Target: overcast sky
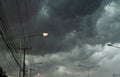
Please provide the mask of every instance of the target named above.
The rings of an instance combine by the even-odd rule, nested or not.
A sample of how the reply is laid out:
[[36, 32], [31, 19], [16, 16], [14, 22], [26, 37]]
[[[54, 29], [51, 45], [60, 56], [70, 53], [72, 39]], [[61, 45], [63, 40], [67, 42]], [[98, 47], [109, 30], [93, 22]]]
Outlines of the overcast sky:
[[120, 0], [31, 0], [27, 2], [28, 23], [26, 22], [24, 0], [20, 0], [20, 6], [22, 17], [23, 25], [24, 26], [20, 27], [20, 23], [18, 15], [18, 11], [16, 5], [16, 0], [10, 0], [12, 1], [4, 0], [2, 3], [4, 7], [6, 14], [8, 18], [8, 21], [10, 25], [10, 29], [13, 35], [14, 39], [18, 41], [19, 38], [25, 33], [26, 36], [37, 34], [44, 32], [48, 32], [50, 36], [46, 37], [38, 36], [39, 37], [34, 37], [28, 40], [28, 46], [32, 45], [32, 50], [28, 51], [27, 53], [26, 60], [26, 64], [28, 65], [34, 63], [43, 62], [43, 64], [34, 66], [32, 67], [36, 69], [35, 76], [38, 72], [40, 76], [41, 77], [87, 77], [87, 70], [86, 68], [77, 66], [79, 64], [89, 67], [94, 66], [101, 66], [90, 70], [90, 77], [112, 77], [112, 73], [119, 74], [120, 69], [119, 64], [120, 66], [120, 49], [114, 47], [110, 47], [106, 45], [110, 43], [111, 43], [116, 46], [120, 46], [120, 35], [119, 37], [120, 27]]

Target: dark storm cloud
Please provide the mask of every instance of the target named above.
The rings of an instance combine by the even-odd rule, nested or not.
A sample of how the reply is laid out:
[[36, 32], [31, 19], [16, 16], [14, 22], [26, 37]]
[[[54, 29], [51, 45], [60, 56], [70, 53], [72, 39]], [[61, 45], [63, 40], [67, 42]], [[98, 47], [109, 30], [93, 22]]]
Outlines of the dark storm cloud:
[[[79, 39], [80, 40], [81, 38], [81, 43], [83, 39], [84, 40], [88, 38], [91, 38], [95, 36], [94, 31], [94, 25], [93, 27], [92, 22], [89, 21], [91, 21], [89, 17], [85, 17], [87, 18], [80, 20], [82, 19], [76, 18], [78, 19], [67, 20], [69, 21], [65, 20], [65, 21], [60, 20], [60, 22], [55, 20], [48, 24], [45, 23], [44, 26], [39, 26], [39, 28], [35, 31], [39, 31], [35, 33], [41, 33], [45, 31], [47, 31], [49, 34], [49, 36], [45, 38], [41, 37], [40, 38], [38, 37], [37, 36], [35, 41], [37, 42], [33, 42], [36, 44], [33, 44], [37, 47], [38, 45], [38, 48], [45, 50], [48, 52], [50, 50], [51, 50], [50, 52], [56, 51], [60, 51], [66, 49], [73, 48], [71, 47], [75, 46]], [[88, 23], [90, 24], [85, 24]], [[33, 40], [35, 39], [34, 37]]]
[[[120, 68], [119, 67], [119, 62], [120, 56], [119, 49], [112, 47], [108, 47], [107, 44], [103, 45], [101, 44], [108, 42], [108, 41], [113, 42], [118, 42], [119, 40], [119, 21], [120, 9], [119, 11], [120, 6], [119, 5], [120, 1], [118, 0], [113, 0], [112, 2], [109, 0], [105, 0], [104, 1], [100, 8], [94, 5], [95, 4], [99, 5], [102, 2], [98, 3], [100, 1], [96, 0], [93, 1], [99, 1], [97, 2], [92, 2], [93, 0], [80, 0], [85, 5], [79, 4], [81, 5], [78, 5], [77, 0], [71, 1], [73, 0], [58, 0], [60, 1], [54, 0], [43, 0], [42, 5], [36, 5], [40, 7], [39, 8], [37, 15], [35, 15], [34, 19], [30, 19], [29, 23], [30, 27], [30, 35], [38, 33], [47, 32], [49, 32], [49, 36], [44, 38], [40, 36], [32, 38], [31, 37], [32, 52], [32, 56], [28, 55], [25, 57], [29, 56], [32, 58], [26, 58], [26, 65], [32, 63], [37, 63], [42, 61], [44, 63], [41, 65], [36, 66], [38, 70], [39, 73], [40, 71], [40, 76], [47, 77], [61, 77], [74, 76], [79, 77], [78, 73], [80, 73], [80, 76], [85, 77], [86, 77], [87, 73], [86, 69], [85, 71], [80, 71], [84, 69], [81, 67], [76, 67], [74, 66], [80, 63], [84, 65], [89, 66], [99, 65], [102, 66], [98, 69], [96, 68], [91, 70], [90, 73], [91, 77], [110, 77], [110, 75], [114, 72], [118, 72]], [[84, 14], [80, 12], [79, 12], [78, 8], [80, 7], [80, 10], [83, 10]], [[118, 44], [113, 44], [120, 47], [119, 42]], [[70, 6], [74, 9], [69, 9]], [[106, 1], [110, 2], [108, 4]], [[95, 8], [91, 7], [93, 5]], [[76, 12], [72, 12], [72, 10], [74, 11]], [[27, 27], [25, 27], [26, 29], [27, 31]], [[29, 53], [30, 51], [26, 52]], [[85, 6], [88, 5], [90, 6]], [[75, 75], [72, 74], [74, 73]]]
[[80, 16], [85, 16], [87, 14], [92, 14], [99, 6], [102, 0], [64, 0], [66, 1], [62, 0], [48, 0], [48, 5], [50, 8], [50, 12], [55, 16], [63, 17], [64, 18], [68, 18], [68, 19], [73, 17]]
[[[38, 0], [40, 1], [36, 0], [37, 1], [29, 0], [31, 1], [27, 1], [27, 6], [28, 18], [28, 23], [30, 30], [30, 35], [38, 33], [47, 32], [49, 33], [49, 36], [47, 38], [37, 37], [32, 38], [33, 53], [40, 53], [44, 54], [49, 52], [50, 53], [52, 52], [63, 51], [67, 50], [68, 51], [76, 45], [79, 39], [80, 40], [85, 39], [94, 37], [96, 32], [95, 31], [94, 27], [94, 23], [91, 18], [93, 16], [91, 16], [99, 7], [102, 1], [103, 0]], [[25, 6], [24, 0], [21, 0], [19, 1], [22, 19], [22, 21], [24, 21], [22, 30], [19, 28], [21, 28], [20, 26], [17, 7], [16, 2], [17, 4], [16, 0], [9, 1], [5, 0], [6, 1], [2, 1], [2, 2], [4, 6], [7, 17], [10, 24], [10, 28], [15, 38], [16, 38], [20, 37], [24, 29], [27, 34], [28, 28], [27, 24], [26, 26]], [[16, 33], [13, 32], [16, 31]]]
[[[94, 26], [94, 21], [93, 23], [91, 14], [95, 12], [98, 7], [99, 9], [100, 3], [103, 1], [97, 0], [65, 0], [67, 1], [61, 0], [45, 0], [47, 1], [43, 2], [43, 6], [41, 6], [41, 8], [39, 12], [38, 11], [38, 17], [37, 21], [36, 26], [35, 25], [33, 29], [32, 27], [34, 33], [38, 33], [47, 32], [49, 33], [49, 36], [45, 39], [35, 38], [34, 44], [33, 46], [35, 47], [34, 50], [35, 48], [34, 52], [43, 53], [41, 54], [48, 53], [62, 51], [68, 50], [66, 51], [68, 51], [77, 44], [78, 40], [79, 39], [82, 43], [82, 39], [86, 39], [94, 37], [96, 32], [95, 33]], [[44, 6], [46, 8], [43, 10], [41, 10]], [[43, 14], [41, 13], [43, 13], [43, 12], [47, 14]], [[39, 14], [42, 14], [40, 16]], [[37, 50], [38, 49], [40, 50]]]
[[34, 16], [35, 18], [37, 11], [38, 13], [39, 6], [42, 2], [42, 0], [34, 0], [36, 1], [32, 0], [3, 0], [1, 1], [5, 15], [7, 17], [8, 23], [10, 25], [8, 25], [11, 35], [13, 35], [13, 38], [16, 39], [21, 39], [19, 38], [23, 37], [23, 31], [27, 33], [29, 27], [25, 24], [27, 23], [33, 19]]
[[42, 0], [34, 0], [36, 1], [32, 0], [26, 0], [27, 3], [25, 3], [25, 0], [3, 0], [1, 1], [6, 15], [8, 19], [9, 23], [13, 25], [17, 23], [17, 24], [20, 23], [18, 7], [19, 7], [21, 16], [22, 18], [23, 23], [27, 22], [26, 21], [26, 15], [25, 13], [27, 10], [28, 18], [29, 16], [28, 20], [30, 20], [32, 16], [33, 16], [38, 12], [39, 6], [40, 5]]
[[119, 24], [120, 18], [119, 19], [120, 13], [120, 9], [119, 11], [120, 6], [119, 5], [120, 1], [118, 0], [114, 0], [112, 1], [104, 7], [104, 11], [101, 16], [98, 20], [96, 26], [98, 32], [98, 36], [97, 36], [100, 40], [102, 42], [108, 42], [109, 41], [114, 43], [119, 42], [120, 37], [118, 36], [119, 34], [120, 25], [119, 27], [120, 22]]

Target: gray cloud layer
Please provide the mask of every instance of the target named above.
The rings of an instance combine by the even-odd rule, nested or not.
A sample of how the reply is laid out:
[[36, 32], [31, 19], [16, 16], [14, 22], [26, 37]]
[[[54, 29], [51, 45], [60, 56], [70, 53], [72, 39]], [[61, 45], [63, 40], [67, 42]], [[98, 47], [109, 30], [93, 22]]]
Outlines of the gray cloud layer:
[[[36, 26], [33, 28], [35, 28], [33, 32], [40, 33], [47, 31], [49, 34], [48, 38], [39, 40], [40, 38], [37, 37], [33, 44], [35, 45], [32, 46], [34, 46], [36, 50], [33, 51], [37, 51], [38, 47], [41, 54], [55, 52], [61, 51], [68, 50], [68, 51], [77, 44], [78, 41], [82, 43], [84, 43], [85, 39], [94, 38], [96, 34], [95, 27], [95, 21], [92, 21], [92, 13], [96, 11], [95, 9], [99, 8], [98, 4], [99, 6], [101, 2], [102, 1], [97, 0], [97, 1], [90, 0], [86, 1], [84, 0], [80, 1], [76, 0], [74, 1], [70, 0], [64, 1], [51, 1], [47, 0], [49, 1], [45, 1], [41, 7], [40, 11], [38, 12], [38, 16]], [[41, 43], [37, 44], [35, 43], [39, 42]]]
[[[34, 2], [30, 1], [28, 3], [28, 13], [29, 17], [33, 18], [31, 19], [29, 19], [29, 23], [28, 23], [30, 30], [30, 35], [33, 34], [45, 32], [48, 32], [49, 34], [48, 38], [38, 37], [32, 38], [32, 44], [34, 53], [38, 53], [42, 54], [54, 52], [63, 51], [68, 51], [72, 49], [76, 45], [78, 41], [81, 43], [83, 43], [87, 40], [85, 39], [94, 38], [97, 33], [96, 34], [95, 27], [95, 21], [91, 20], [93, 18], [92, 15], [95, 11], [99, 8], [102, 1], [100, 0], [65, 0], [67, 1], [61, 0], [41, 0], [40, 2], [36, 1], [35, 0], [34, 5], [30, 5]], [[24, 29], [27, 34], [28, 28], [26, 25], [26, 23], [23, 23], [24, 28], [23, 26], [22, 30], [19, 28], [21, 28], [19, 24], [16, 22], [13, 23], [13, 21], [17, 19], [18, 21], [18, 18], [14, 18], [14, 17], [18, 17], [16, 5], [16, 3], [14, 3], [7, 1], [8, 3], [4, 5], [6, 8], [10, 6], [11, 7], [16, 7], [9, 11], [9, 9], [5, 9], [7, 10], [6, 13], [9, 19], [8, 19], [11, 24], [11, 30], [14, 36], [18, 38], [19, 37], [22, 35]], [[20, 7], [23, 20], [24, 21], [26, 20], [25, 15], [25, 10], [24, 1], [20, 1]], [[14, 31], [17, 31], [15, 34]], [[31, 12], [29, 12], [29, 11], [33, 11]], [[17, 15], [15, 15], [16, 12]], [[14, 13], [15, 16], [13, 16]], [[39, 6], [38, 4], [39, 2]], [[11, 13], [9, 13], [10, 11]], [[37, 12], [37, 16], [36, 14]], [[13, 14], [11, 15], [9, 14]], [[33, 9], [34, 8], [36, 9]]]
[[[38, 61], [41, 60], [46, 63], [44, 64], [43, 64], [41, 68], [43, 72], [41, 72], [41, 76], [49, 76], [49, 75], [54, 77], [58, 76], [59, 77], [73, 76], [79, 77], [79, 73], [78, 75], [79, 72], [81, 77], [86, 77], [87, 73], [87, 71], [83, 69], [85, 68], [79, 67], [81, 68], [75, 67], [75, 65], [80, 63], [84, 65], [89, 66], [100, 65], [101, 67], [97, 69], [97, 68], [91, 70], [90, 72], [90, 76], [95, 77], [108, 77], [112, 76], [112, 73], [119, 73], [119, 49], [114, 48], [112, 47], [108, 47], [106, 43], [106, 45], [101, 45], [108, 42], [117, 43], [119, 43], [119, 20], [119, 1], [117, 0], [112, 1], [112, 2], [108, 0], [109, 3], [105, 5], [103, 1], [103, 5], [102, 3], [101, 8], [94, 13], [93, 14], [82, 17], [78, 17], [79, 20], [78, 21], [77, 25], [80, 24], [84, 25], [84, 27], [80, 25], [75, 28], [75, 27], [72, 28], [65, 32], [65, 38], [63, 35], [63, 43], [66, 43], [66, 46], [70, 46], [71, 50], [70, 48], [69, 52], [65, 52], [66, 50], [60, 50], [64, 52], [58, 52], [50, 54], [49, 53], [39, 59], [39, 57], [34, 58], [37, 59], [36, 62], [40, 62]], [[92, 22], [91, 27], [89, 26], [87, 26]], [[119, 46], [119, 44], [114, 44], [117, 46]], [[73, 18], [69, 19], [72, 20], [73, 20]], [[91, 34], [91, 35], [89, 34], [90, 32]], [[75, 41], [75, 43], [72, 42]], [[95, 16], [98, 15], [100, 16]], [[85, 23], [87, 22], [88, 24]], [[87, 44], [89, 45], [84, 45]], [[74, 19], [76, 19], [75, 17]], [[57, 37], [59, 37], [58, 35]], [[68, 48], [69, 50], [69, 47]], [[46, 71], [47, 70], [49, 71]], [[75, 74], [72, 74], [73, 73]]]
[[[64, 77], [73, 76], [78, 77], [80, 76], [85, 77], [87, 76], [87, 72], [84, 68], [80, 67], [81, 68], [75, 67], [75, 66], [80, 63], [84, 65], [89, 66], [100, 65], [101, 67], [97, 69], [97, 68], [91, 70], [90, 72], [90, 76], [93, 77], [109, 77], [111, 76], [113, 72], [118, 73], [119, 69], [119, 49], [111, 48], [107, 47], [106, 43], [110, 42], [114, 43], [119, 46], [119, 28], [120, 30], [119, 21], [119, 15], [120, 9], [119, 11], [120, 6], [119, 5], [120, 1], [118, 0], [112, 0], [114, 1], [108, 0], [103, 0], [105, 1], [97, 0], [64, 0], [45, 0], [43, 1], [41, 0], [39, 7], [39, 11], [37, 8], [37, 12], [32, 15], [31, 18], [33, 19], [30, 19], [28, 24], [30, 25], [30, 33], [33, 34], [45, 32], [49, 32], [49, 36], [47, 38], [39, 37], [35, 37], [31, 39], [32, 47], [32, 57], [28, 56], [30, 55], [28, 54], [27, 64], [32, 63], [36, 63], [41, 61], [44, 63], [43, 64], [39, 66], [40, 65], [37, 66], [41, 76], [46, 77], [52, 76], [55, 77]], [[15, 26], [15, 28], [11, 30], [13, 30], [17, 29]]]

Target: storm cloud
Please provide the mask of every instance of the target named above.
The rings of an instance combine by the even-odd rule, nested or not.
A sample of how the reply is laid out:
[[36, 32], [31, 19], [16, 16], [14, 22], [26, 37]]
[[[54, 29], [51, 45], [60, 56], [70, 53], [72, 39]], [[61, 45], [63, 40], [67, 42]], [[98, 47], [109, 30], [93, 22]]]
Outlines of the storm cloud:
[[[82, 44], [84, 40], [82, 39], [88, 38], [86, 39], [93, 38], [94, 38], [97, 33], [96, 34], [95, 27], [95, 21], [92, 21], [92, 14], [97, 10], [95, 9], [99, 8], [102, 1], [97, 0], [97, 1], [90, 0], [86, 1], [84, 0], [80, 1], [76, 0], [75, 1], [71, 0], [67, 1], [69, 0], [63, 1], [64, 0], [58, 1], [60, 0], [54, 1], [55, 0], [51, 1], [47, 0], [46, 1], [45, 0], [40, 8], [40, 12], [39, 10], [37, 17], [36, 26], [32, 28], [33, 30], [32, 34], [33, 33], [37, 33], [48, 32], [49, 34], [48, 38], [42, 39], [40, 40], [41, 36], [40, 38], [34, 38], [32, 39], [36, 39], [33, 44], [34, 44], [35, 49], [40, 49], [42, 54], [52, 52], [65, 51], [63, 50], [68, 51], [73, 47], [76, 45], [79, 40], [80, 40]], [[38, 41], [40, 42], [39, 44], [37, 43]], [[37, 51], [39, 50], [35, 50], [33, 51]], [[40, 47], [37, 47], [38, 46]]]
[[[118, 73], [119, 69], [119, 62], [120, 56], [119, 58], [120, 53], [119, 52], [120, 50], [112, 47], [108, 47], [106, 44], [111, 43], [117, 46], [120, 46], [119, 43], [119, 31], [120, 27], [119, 25], [120, 17], [119, 19], [120, 12], [119, 7], [120, 1], [118, 0], [40, 0], [33, 3], [32, 0], [28, 6], [29, 19], [27, 24], [24, 20], [23, 27], [23, 31], [25, 31], [25, 36], [33, 35], [36, 34], [40, 34], [44, 32], [48, 32], [49, 33], [48, 37], [42, 37], [41, 35], [39, 36], [28, 39], [29, 42], [27, 42], [28, 46], [32, 46], [32, 50], [27, 52], [26, 61], [27, 66], [28, 66], [33, 63], [43, 62], [43, 64], [41, 65], [36, 65], [36, 67], [32, 67], [37, 69], [36, 73], [32, 75], [37, 75], [35, 74], [39, 73], [38, 75], [45, 77], [67, 77], [71, 76], [78, 77], [80, 76], [85, 77], [87, 76], [87, 71], [85, 68], [76, 66], [79, 64], [82, 64], [86, 66], [93, 66], [100, 65], [100, 67], [99, 68], [95, 68], [90, 71], [90, 76], [93, 77], [109, 77], [114, 73]], [[8, 17], [9, 22], [13, 21], [10, 26], [10, 29], [13, 34], [16, 43], [17, 40], [16, 46], [19, 46], [19, 40], [18, 40], [22, 33], [22, 30], [18, 28], [20, 28], [20, 23], [17, 22], [19, 21], [14, 21], [14, 20], [18, 18], [10, 18], [15, 16], [10, 16], [8, 12]], [[15, 14], [17, 10], [11, 13]], [[28, 28], [28, 24], [29, 26], [29, 31], [27, 34]], [[10, 6], [8, 2], [8, 4], [6, 7]], [[9, 11], [9, 9], [8, 8], [6, 12]], [[23, 8], [23, 12], [24, 14], [24, 10]], [[16, 14], [15, 17], [17, 16]]]
[[[43, 64], [41, 65], [37, 65], [32, 67], [35, 68], [39, 68], [36, 70], [40, 71], [40, 76], [46, 76], [44, 77], [55, 76], [53, 77], [60, 76], [58, 77], [74, 76], [78, 77], [81, 76], [86, 77], [87, 75], [87, 69], [83, 67], [79, 67], [78, 64], [82, 64], [82, 65], [90, 67], [93, 66], [97, 66], [99, 65], [100, 67], [92, 69], [91, 68], [90, 75], [90, 76], [94, 76], [101, 77], [101, 73], [102, 75], [103, 76], [108, 77], [112, 75], [112, 73], [119, 73], [117, 72], [119, 69], [119, 60], [120, 56], [119, 58], [120, 53], [119, 52], [120, 50], [116, 48], [112, 47], [108, 47], [106, 43], [104, 46], [102, 44], [96, 45], [91, 45], [87, 44], [80, 48], [76, 47], [72, 50], [69, 52], [59, 52], [55, 54], [47, 54], [44, 56], [32, 56], [34, 57], [33, 61], [34, 63], [41, 62], [42, 60]], [[116, 44], [113, 45], [119, 46], [120, 45], [116, 43]], [[115, 66], [117, 67], [112, 67]]]
[[[15, 38], [17, 39], [21, 38], [22, 34], [25, 33], [26, 37], [30, 35], [39, 34], [39, 33], [48, 32], [49, 34], [50, 35], [46, 38], [41, 37], [43, 36], [31, 38], [31, 43], [33, 50], [31, 51], [34, 51], [33, 54], [38, 53], [42, 54], [49, 53], [57, 52], [62, 51], [68, 51], [72, 49], [78, 42], [78, 40], [80, 45], [81, 45], [80, 43], [84, 43], [86, 40], [83, 39], [87, 39], [95, 37], [97, 33], [95, 30], [95, 21], [93, 21], [94, 19], [92, 16], [97, 10], [100, 6], [102, 2], [102, 0], [65, 0], [67, 1], [61, 0], [45, 0], [35, 1], [33, 2], [32, 0], [30, 1], [26, 1], [28, 2], [26, 6], [25, 5], [25, 1], [19, 1], [19, 6], [22, 19], [22, 24], [18, 23], [20, 20], [17, 8], [18, 7], [16, 3], [18, 3], [15, 1], [13, 1], [14, 3], [7, 1], [3, 1], [5, 11], [8, 17], [8, 21], [10, 22], [10, 29], [14, 37], [15, 40]], [[26, 7], [27, 9], [28, 18], [28, 22], [27, 24], [26, 12]], [[11, 8], [11, 11], [9, 11], [8, 7]], [[22, 27], [19, 25], [23, 25]], [[13, 32], [16, 31], [15, 33]], [[32, 5], [33, 4], [35, 5]], [[33, 9], [34, 8], [36, 9]], [[19, 44], [19, 41], [18, 42]]]

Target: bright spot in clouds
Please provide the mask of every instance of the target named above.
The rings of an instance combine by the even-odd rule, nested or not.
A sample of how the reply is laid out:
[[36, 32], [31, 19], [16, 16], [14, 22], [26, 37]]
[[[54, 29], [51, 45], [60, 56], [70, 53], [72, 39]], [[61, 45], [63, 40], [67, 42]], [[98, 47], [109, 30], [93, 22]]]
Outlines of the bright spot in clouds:
[[45, 32], [43, 34], [44, 37], [48, 36], [48, 34], [49, 33]]

